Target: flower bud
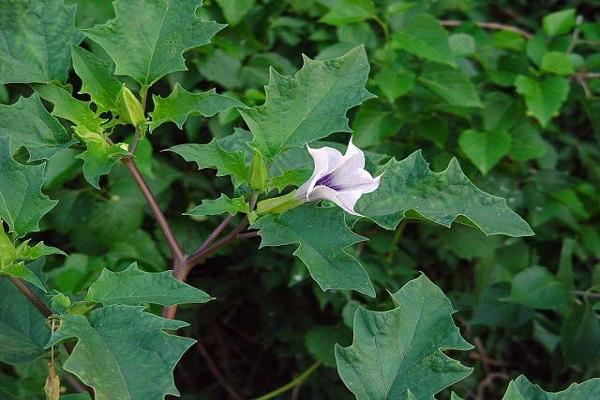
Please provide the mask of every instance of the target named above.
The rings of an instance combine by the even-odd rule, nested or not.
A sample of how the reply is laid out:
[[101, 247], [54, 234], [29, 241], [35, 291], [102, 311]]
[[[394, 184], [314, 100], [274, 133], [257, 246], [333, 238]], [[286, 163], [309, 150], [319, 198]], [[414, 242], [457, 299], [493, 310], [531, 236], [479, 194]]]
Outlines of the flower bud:
[[122, 108], [122, 117], [136, 127], [140, 125], [145, 121], [144, 110], [142, 105], [135, 96], [124, 84], [121, 92]]
[[252, 161], [251, 168], [250, 187], [254, 190], [265, 190], [266, 184], [268, 177], [268, 171], [263, 159], [261, 155], [258, 151], [255, 151], [254, 157]]

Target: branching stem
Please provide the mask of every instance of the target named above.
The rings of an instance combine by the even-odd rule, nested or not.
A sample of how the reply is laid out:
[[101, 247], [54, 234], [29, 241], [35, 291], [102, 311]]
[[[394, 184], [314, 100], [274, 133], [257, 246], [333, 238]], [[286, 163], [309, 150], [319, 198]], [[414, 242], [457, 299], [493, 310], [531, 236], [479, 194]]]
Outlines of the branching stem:
[[[496, 30], [502, 30], [514, 32], [519, 34], [528, 39], [534, 36], [529, 32], [517, 27], [500, 23], [494, 22], [475, 22], [476, 25], [482, 28]], [[444, 26], [455, 27], [460, 26], [465, 21], [455, 20], [439, 20], [440, 24]]]
[[288, 383], [262, 396], [253, 400], [268, 400], [273, 398], [294, 388], [300, 385], [315, 371], [321, 366], [321, 362], [316, 362], [301, 374]]

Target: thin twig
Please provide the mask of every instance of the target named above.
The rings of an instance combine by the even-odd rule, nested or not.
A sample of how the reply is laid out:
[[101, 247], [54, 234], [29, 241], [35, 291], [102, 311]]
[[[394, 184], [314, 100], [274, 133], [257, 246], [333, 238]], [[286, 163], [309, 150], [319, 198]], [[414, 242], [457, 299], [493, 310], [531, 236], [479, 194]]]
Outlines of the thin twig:
[[218, 382], [227, 392], [232, 397], [237, 400], [241, 400], [241, 397], [224, 378], [219, 369], [206, 349], [202, 342], [200, 338], [198, 338], [197, 345], [198, 350], [204, 359], [207, 365]]
[[231, 222], [233, 218], [233, 215], [228, 215], [211, 233], [197, 249], [191, 253], [192, 255], [200, 252], [203, 250], [214, 241]]
[[269, 400], [298, 386], [304, 382], [309, 376], [321, 366], [321, 362], [316, 362], [308, 368], [308, 369], [288, 383], [266, 394], [255, 399], [256, 400]]
[[237, 235], [238, 240], [239, 239], [257, 237], [258, 235], [258, 231], [247, 231], [249, 232], [244, 232]]
[[121, 160], [128, 169], [142, 193], [148, 204], [154, 216], [157, 221], [171, 251], [174, 262], [174, 276], [176, 271], [184, 266], [186, 261], [186, 257], [181, 248], [166, 218], [162, 212], [154, 196], [145, 180], [136, 165], [134, 159], [130, 157], [126, 157]]
[[576, 290], [572, 290], [571, 293], [580, 296], [590, 298], [600, 298], [600, 293], [595, 293], [587, 291]]
[[[494, 22], [475, 22], [476, 25], [482, 28], [490, 29], [495, 30], [502, 30], [514, 32], [519, 34], [523, 36], [528, 39], [534, 36], [529, 32], [517, 27], [500, 23]], [[440, 24], [444, 26], [455, 27], [459, 26], [464, 23], [464, 21], [456, 20], [439, 20]]]

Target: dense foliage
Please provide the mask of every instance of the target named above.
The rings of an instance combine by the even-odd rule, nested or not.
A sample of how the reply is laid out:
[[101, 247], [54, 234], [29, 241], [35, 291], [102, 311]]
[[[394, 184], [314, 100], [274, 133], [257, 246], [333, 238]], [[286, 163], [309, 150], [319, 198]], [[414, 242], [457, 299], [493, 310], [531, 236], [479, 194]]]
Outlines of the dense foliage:
[[[0, 399], [157, 399], [178, 395], [186, 399], [461, 399], [600, 399], [600, 290], [600, 22], [595, 22], [595, 2], [335, 0], [141, 0], [0, 0]], [[367, 157], [362, 174], [378, 183], [377, 189], [340, 194], [336, 186], [328, 197], [299, 196], [323, 155], [338, 152]]]

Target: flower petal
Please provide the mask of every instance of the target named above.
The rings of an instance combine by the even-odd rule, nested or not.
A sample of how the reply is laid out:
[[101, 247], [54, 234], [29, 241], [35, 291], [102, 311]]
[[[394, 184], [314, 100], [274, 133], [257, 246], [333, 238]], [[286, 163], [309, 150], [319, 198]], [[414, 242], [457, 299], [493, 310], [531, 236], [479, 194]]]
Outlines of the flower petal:
[[325, 147], [314, 149], [307, 146], [307, 150], [312, 157], [314, 162], [314, 168], [312, 176], [299, 188], [299, 196], [305, 196], [307, 201], [311, 192], [319, 179], [333, 171], [343, 162], [343, 155], [337, 150], [330, 147]]
[[309, 194], [309, 201], [322, 200], [328, 200], [333, 202], [349, 213], [358, 216], [363, 216], [354, 211], [354, 206], [362, 194], [362, 190], [337, 191], [326, 186], [316, 186]]

